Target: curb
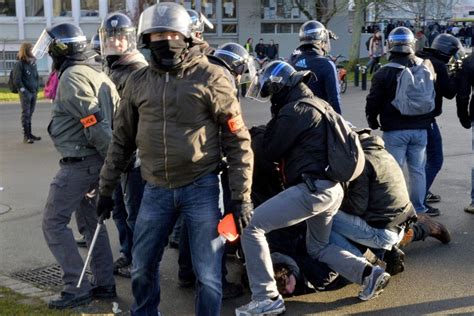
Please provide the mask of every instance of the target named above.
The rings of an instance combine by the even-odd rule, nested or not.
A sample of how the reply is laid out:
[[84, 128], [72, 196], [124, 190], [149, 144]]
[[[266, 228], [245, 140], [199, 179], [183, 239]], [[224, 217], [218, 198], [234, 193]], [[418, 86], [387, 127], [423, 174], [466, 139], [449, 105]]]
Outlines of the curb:
[[50, 291], [44, 290], [31, 285], [31, 284], [20, 281], [0, 274], [0, 286], [7, 288], [19, 294], [24, 295], [28, 297], [34, 298], [38, 298], [47, 303], [48, 303], [50, 299], [57, 295], [57, 294]]

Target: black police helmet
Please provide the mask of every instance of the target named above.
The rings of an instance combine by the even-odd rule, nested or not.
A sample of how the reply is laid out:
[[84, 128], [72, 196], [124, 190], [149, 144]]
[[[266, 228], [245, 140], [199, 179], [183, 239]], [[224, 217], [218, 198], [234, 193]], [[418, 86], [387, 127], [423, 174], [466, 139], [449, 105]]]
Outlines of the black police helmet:
[[450, 58], [455, 56], [462, 49], [462, 45], [459, 39], [454, 36], [450, 34], [441, 34], [436, 36], [431, 45], [431, 49], [435, 51], [437, 55], [443, 59], [443, 61], [448, 62]]
[[33, 53], [35, 57], [40, 58], [47, 52], [54, 56], [70, 56], [87, 51], [87, 40], [82, 31], [79, 27], [71, 23], [61, 23], [44, 29], [37, 41], [33, 49]]
[[100, 31], [105, 30], [108, 36], [113, 36], [116, 32], [121, 31], [126, 31], [135, 32], [135, 28], [131, 19], [127, 15], [120, 13], [111, 13], [104, 19], [99, 30]]
[[312, 44], [322, 49], [328, 54], [330, 50], [330, 37], [328, 31], [323, 24], [315, 20], [305, 22], [300, 28], [299, 33], [299, 39], [301, 44]]
[[240, 45], [236, 43], [227, 43], [222, 45], [215, 51], [213, 55], [219, 58], [226, 63], [227, 66], [238, 75], [242, 75], [248, 68], [248, 63], [254, 61], [250, 57], [249, 53], [245, 48]]
[[98, 33], [91, 38], [90, 44], [90, 48], [96, 52], [96, 53], [100, 55], [101, 53], [101, 51], [100, 38]]
[[389, 33], [388, 40], [388, 48], [391, 53], [414, 54], [415, 43], [415, 39], [414, 35], [411, 30], [405, 27], [396, 27]]

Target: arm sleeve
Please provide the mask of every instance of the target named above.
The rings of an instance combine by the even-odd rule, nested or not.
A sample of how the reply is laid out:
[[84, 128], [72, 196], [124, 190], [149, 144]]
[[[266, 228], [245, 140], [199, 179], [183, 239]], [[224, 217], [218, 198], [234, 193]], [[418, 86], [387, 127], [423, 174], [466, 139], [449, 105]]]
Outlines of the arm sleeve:
[[108, 149], [106, 158], [100, 174], [99, 190], [102, 195], [111, 196], [120, 178], [120, 176], [125, 170], [133, 153], [136, 148], [135, 139], [137, 132], [138, 121], [139, 117], [137, 108], [133, 106], [131, 102], [127, 98], [123, 98], [120, 103], [120, 106], [115, 116], [114, 123], [114, 127], [112, 140]]
[[341, 111], [340, 86], [339, 85], [338, 78], [337, 69], [335, 65], [332, 61], [328, 60], [326, 75], [324, 82], [325, 86], [326, 93], [328, 97], [328, 102], [337, 113], [339, 114], [343, 113]]
[[457, 80], [457, 86], [458, 86], [456, 98], [456, 102], [457, 112], [458, 118], [463, 119], [467, 118], [469, 116], [468, 109], [469, 101], [471, 93], [471, 84], [469, 79], [471, 75], [471, 68], [469, 64], [473, 57], [469, 57], [464, 60], [461, 70], [459, 74], [459, 80]]
[[378, 117], [381, 111], [383, 96], [385, 92], [385, 88], [383, 86], [383, 82], [380, 74], [383, 72], [379, 70], [373, 75], [371, 87], [369, 93], [366, 98], [366, 104], [365, 111], [367, 121], [369, 126], [374, 129], [374, 127], [379, 125], [378, 122]]
[[446, 68], [447, 67], [443, 65], [437, 68], [436, 71], [436, 83], [439, 88], [440, 93], [441, 92], [442, 96], [448, 99], [452, 99], [455, 97], [456, 93], [456, 82], [454, 78], [455, 77], [450, 77]]
[[[210, 96], [210, 103], [214, 118], [221, 127], [221, 141], [223, 149], [226, 154], [227, 160], [229, 167], [229, 184], [231, 191], [231, 199], [236, 200], [250, 201], [253, 166], [253, 153], [251, 149], [250, 138], [250, 134], [242, 118], [241, 108], [236, 96], [236, 92], [230, 79], [218, 71], [210, 80], [209, 84]], [[218, 70], [224, 71], [222, 68]]]
[[23, 68], [22, 61], [20, 61], [20, 60], [16, 62], [13, 69], [13, 80], [15, 87], [19, 90], [24, 87], [24, 85], [22, 79], [22, 72]]
[[84, 119], [92, 115], [100, 115], [103, 119], [92, 125], [83, 129], [84, 134], [89, 144], [90, 145], [97, 149], [97, 150], [101, 156], [105, 157], [112, 134], [110, 118], [107, 117], [101, 109], [97, 95], [98, 91], [96, 91], [88, 78], [77, 72], [75, 72], [60, 81], [61, 91], [66, 91], [68, 92], [62, 95], [67, 95], [62, 100], [63, 107], [69, 114], [79, 120]]

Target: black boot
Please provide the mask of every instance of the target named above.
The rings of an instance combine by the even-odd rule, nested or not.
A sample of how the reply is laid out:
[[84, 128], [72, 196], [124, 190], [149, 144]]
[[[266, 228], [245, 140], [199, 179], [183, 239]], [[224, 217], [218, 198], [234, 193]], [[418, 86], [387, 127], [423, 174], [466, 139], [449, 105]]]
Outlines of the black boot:
[[35, 141], [31, 138], [28, 125], [24, 125], [23, 128], [24, 134], [23, 143], [28, 144], [33, 144], [34, 142]]
[[28, 125], [29, 129], [29, 134], [30, 138], [34, 140], [34, 141], [38, 141], [41, 140], [41, 137], [36, 136], [32, 134], [32, 132], [31, 123]]

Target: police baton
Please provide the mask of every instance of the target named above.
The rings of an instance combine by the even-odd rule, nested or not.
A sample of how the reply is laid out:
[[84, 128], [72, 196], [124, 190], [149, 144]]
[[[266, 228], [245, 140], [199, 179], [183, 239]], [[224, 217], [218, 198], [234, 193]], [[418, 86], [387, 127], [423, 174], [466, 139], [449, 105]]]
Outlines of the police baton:
[[80, 288], [83, 279], [88, 265], [91, 258], [92, 252], [93, 250], [98, 237], [99, 233], [104, 221], [103, 215], [101, 215], [98, 220], [98, 222], [92, 241], [89, 247], [89, 250], [81, 273], [79, 281], [78, 280], [77, 288]]

